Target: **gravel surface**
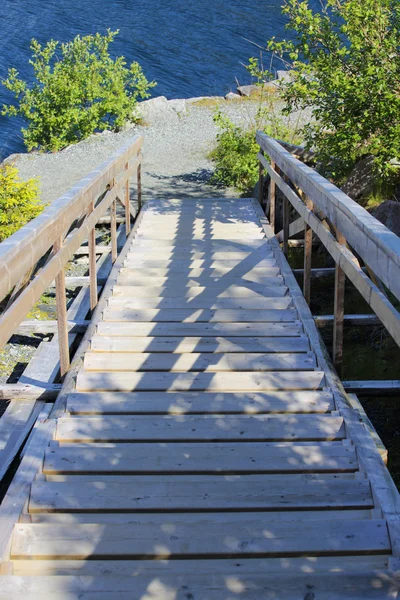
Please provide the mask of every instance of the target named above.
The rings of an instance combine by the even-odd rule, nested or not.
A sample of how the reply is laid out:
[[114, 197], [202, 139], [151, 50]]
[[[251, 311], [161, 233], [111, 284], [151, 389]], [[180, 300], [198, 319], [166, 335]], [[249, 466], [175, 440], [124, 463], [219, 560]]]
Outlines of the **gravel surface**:
[[6, 160], [13, 161], [19, 170], [22, 178], [39, 177], [43, 202], [49, 203], [61, 195], [72, 185], [106, 159], [121, 146], [138, 133], [144, 135], [143, 166], [143, 196], [144, 200], [154, 197], [164, 198], [179, 197], [212, 197], [237, 195], [234, 189], [222, 189], [208, 184], [214, 166], [206, 156], [215, 145], [217, 129], [213, 121], [213, 115], [218, 105], [236, 124], [250, 124], [259, 106], [259, 101], [227, 101], [222, 98], [211, 98], [167, 101], [163, 96], [141, 103], [143, 124], [130, 127], [119, 133], [105, 133], [91, 137], [58, 153], [50, 154], [42, 154], [36, 153], [13, 155]]

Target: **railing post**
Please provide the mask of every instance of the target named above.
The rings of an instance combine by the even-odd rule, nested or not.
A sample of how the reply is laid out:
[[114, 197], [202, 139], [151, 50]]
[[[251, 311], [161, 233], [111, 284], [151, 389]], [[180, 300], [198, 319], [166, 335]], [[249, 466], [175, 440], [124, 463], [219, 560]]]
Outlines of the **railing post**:
[[[313, 234], [312, 230], [307, 223], [305, 223], [304, 238], [304, 264], [303, 287], [303, 294], [308, 305], [310, 305], [311, 287], [311, 279], [312, 257], [312, 238]], [[308, 209], [313, 210], [313, 202], [307, 197], [305, 197], [305, 202]]]
[[[259, 203], [263, 209], [264, 213], [265, 212], [265, 208], [263, 205], [263, 178], [264, 168], [260, 160], [259, 162], [259, 180], [258, 186], [259, 184], [258, 193], [258, 199]], [[264, 156], [264, 152], [261, 148], [259, 153], [263, 156]]]
[[[338, 373], [341, 374], [343, 357], [343, 337], [344, 315], [345, 278], [345, 273], [337, 263], [335, 266], [335, 278], [334, 301], [334, 312], [333, 335], [333, 362]], [[335, 228], [337, 242], [342, 245], [345, 245], [346, 241], [343, 235]]]
[[[283, 203], [283, 252], [286, 257], [288, 256], [289, 242], [289, 201], [284, 194]], [[287, 176], [284, 176], [284, 180], [288, 183]]]
[[117, 258], [117, 204], [116, 199], [112, 203], [110, 209], [110, 218], [111, 240], [111, 255], [112, 263], [114, 263]]
[[[127, 176], [125, 184], [125, 222], [126, 236], [128, 236], [130, 232], [131, 228], [131, 224], [130, 220], [131, 216], [130, 211], [130, 194], [129, 183], [129, 179]], [[130, 164], [126, 163], [125, 168], [125, 170], [128, 170]]]
[[137, 195], [138, 213], [139, 213], [142, 207], [142, 194], [141, 173], [141, 164], [140, 162], [137, 168]]
[[[67, 321], [67, 305], [65, 279], [65, 271], [63, 267], [55, 278], [56, 300], [57, 326], [58, 330], [59, 355], [60, 369], [60, 373], [61, 379], [66, 374], [70, 366], [69, 345]], [[54, 243], [53, 248], [55, 254], [61, 249], [64, 240], [60, 238]]]
[[[96, 254], [95, 246], [96, 244], [96, 237], [95, 226], [89, 233], [88, 243], [89, 259], [89, 268], [90, 290], [90, 307], [92, 311], [96, 306], [98, 301], [97, 282]], [[89, 207], [88, 214], [94, 211], [94, 201], [91, 201]]]
[[[275, 234], [275, 225], [276, 203], [276, 186], [275, 182], [271, 178], [269, 188], [269, 218], [270, 226]], [[271, 167], [274, 171], [276, 166], [274, 161], [271, 161]]]

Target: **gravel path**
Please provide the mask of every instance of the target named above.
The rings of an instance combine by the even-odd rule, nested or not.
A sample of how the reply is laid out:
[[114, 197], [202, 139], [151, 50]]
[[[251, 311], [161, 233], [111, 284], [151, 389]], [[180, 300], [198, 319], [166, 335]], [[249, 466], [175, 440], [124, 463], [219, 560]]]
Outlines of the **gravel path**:
[[13, 161], [19, 170], [22, 178], [39, 177], [43, 202], [49, 203], [58, 197], [76, 182], [108, 157], [137, 133], [144, 135], [143, 188], [143, 196], [145, 200], [156, 196], [161, 198], [182, 197], [212, 197], [237, 195], [233, 189], [220, 189], [208, 183], [213, 169], [212, 164], [206, 157], [215, 144], [217, 129], [213, 121], [213, 115], [218, 105], [236, 123], [249, 124], [253, 118], [259, 105], [258, 101], [227, 101], [222, 98], [179, 100], [167, 101], [163, 96], [142, 103], [142, 125], [130, 127], [117, 134], [107, 132], [100, 135], [95, 135], [84, 141], [55, 154], [41, 154], [37, 153], [13, 155], [6, 160]]

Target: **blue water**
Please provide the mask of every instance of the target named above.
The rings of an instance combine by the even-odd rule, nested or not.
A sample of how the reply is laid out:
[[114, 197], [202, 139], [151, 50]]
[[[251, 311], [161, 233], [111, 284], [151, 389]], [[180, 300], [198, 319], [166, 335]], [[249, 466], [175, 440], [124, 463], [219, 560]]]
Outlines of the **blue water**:
[[[203, 95], [222, 95], [235, 88], [235, 77], [242, 83], [249, 83], [249, 76], [241, 64], [260, 52], [243, 38], [262, 44], [273, 35], [283, 37], [285, 20], [280, 11], [281, 0], [34, 0], [0, 0], [1, 35], [0, 40], [0, 79], [5, 78], [8, 67], [15, 67], [23, 79], [32, 79], [32, 69], [28, 63], [30, 56], [30, 40], [34, 37], [43, 44], [51, 38], [66, 42], [78, 34], [105, 32], [107, 28], [119, 29], [120, 33], [111, 47], [112, 53], [125, 56], [129, 61], [136, 60], [141, 64], [148, 79], [155, 79], [158, 83], [152, 95], [164, 95], [170, 98], [182, 98]], [[20, 133], [21, 121], [0, 116], [0, 157], [25, 150]], [[5, 88], [0, 85], [0, 104], [14, 100]]]

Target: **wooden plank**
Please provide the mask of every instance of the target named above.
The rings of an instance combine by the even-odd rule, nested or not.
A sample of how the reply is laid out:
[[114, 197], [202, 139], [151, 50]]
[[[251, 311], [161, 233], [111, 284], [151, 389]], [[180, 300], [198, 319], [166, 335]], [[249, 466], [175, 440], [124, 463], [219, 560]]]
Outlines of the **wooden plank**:
[[[293, 578], [306, 573], [328, 577], [335, 573], [337, 577], [345, 579], [350, 572], [363, 574], [365, 580], [369, 579], [367, 573], [371, 573], [371, 580], [379, 581], [379, 570], [384, 578], [387, 570], [387, 558], [383, 555], [372, 555], [370, 556], [321, 557], [287, 558], [283, 561], [278, 558], [256, 559], [196, 559], [196, 573], [208, 580], [208, 576], [239, 576], [243, 582], [243, 577], [248, 576], [272, 575], [278, 578], [286, 578], [289, 570]], [[109, 575], [126, 577], [129, 582], [137, 581], [138, 576], [145, 573], [153, 579], [157, 577], [184, 576], [188, 578], [193, 575], [193, 562], [185, 560], [161, 560], [155, 561], [135, 560], [113, 561], [110, 573], [110, 562], [93, 560], [85, 561], [59, 560], [24, 561], [20, 560], [13, 562], [13, 572], [15, 576], [26, 575], [42, 575], [40, 582], [46, 575], [74, 575], [95, 577], [96, 583], [98, 577], [107, 576], [102, 583], [102, 590], [107, 590], [106, 586], [110, 584]], [[357, 511], [342, 511], [343, 516]], [[221, 588], [219, 598], [224, 599], [224, 593]], [[80, 590], [84, 597], [85, 591], [82, 583]], [[299, 512], [293, 511], [292, 515], [299, 516]], [[2, 581], [13, 578], [2, 577]], [[302, 512], [304, 518], [308, 512]], [[290, 513], [283, 513], [287, 518]], [[67, 593], [71, 593], [70, 586]], [[328, 510], [327, 515], [332, 513]], [[165, 600], [165, 595], [161, 597]]]
[[146, 259], [145, 254], [141, 254], [141, 258], [134, 252], [128, 254], [124, 266], [133, 265], [138, 269], [172, 269], [186, 272], [191, 269], [207, 269], [228, 270], [237, 267], [270, 268], [276, 266], [276, 261], [269, 252], [270, 258], [266, 258], [258, 254], [256, 257], [250, 254], [247, 258], [239, 259], [235, 259], [217, 260], [205, 258], [202, 259], [164, 258], [162, 254], [158, 259]]
[[151, 336], [208, 337], [222, 336], [235, 337], [247, 337], [251, 336], [270, 337], [291, 337], [300, 335], [303, 332], [300, 323], [254, 323], [250, 322], [244, 323], [155, 323], [136, 322], [98, 322], [97, 331], [98, 335], [115, 336], [136, 336], [140, 337], [147, 336]]
[[61, 388], [61, 384], [48, 384], [41, 387], [25, 384], [23, 385], [18, 383], [16, 384], [0, 384], [0, 400], [18, 400], [33, 399], [54, 400]]
[[116, 416], [60, 418], [57, 424], [56, 440], [65, 442], [82, 441], [86, 442], [181, 441], [185, 442], [194, 441], [276, 441], [339, 440], [344, 438], [345, 434], [342, 418], [328, 415], [239, 415], [235, 416], [225, 415], [221, 416], [205, 415], [186, 415], [184, 419], [178, 415], [161, 417], [147, 416]]
[[[312, 253], [313, 233], [311, 229], [308, 224], [304, 223], [305, 228], [304, 239], [304, 262], [303, 285], [303, 293], [306, 301], [309, 306], [310, 304], [311, 285], [312, 257]], [[309, 210], [313, 210], [313, 202], [308, 198], [306, 198], [306, 205]]]
[[[332, 347], [333, 349], [332, 354], [333, 362], [338, 373], [340, 376], [342, 367], [343, 357], [344, 320], [344, 310], [345, 288], [345, 274], [338, 264], [336, 264], [335, 271], [334, 302], [333, 340]], [[336, 228], [336, 235], [338, 243], [342, 245], [346, 245], [346, 241], [343, 235]]]
[[118, 308], [111, 307], [104, 310], [103, 317], [103, 322], [141, 322], [192, 323], [197, 322], [214, 323], [235, 323], [250, 322], [255, 323], [260, 322], [264, 323], [271, 322], [275, 323], [284, 322], [295, 322], [297, 319], [297, 312], [293, 310], [273, 309], [251, 309], [247, 310], [227, 309], [194, 309], [190, 308], [180, 309], [176, 308], [170, 309], [152, 309]]
[[245, 353], [226, 353], [216, 354], [208, 353], [202, 354], [197, 352], [180, 354], [141, 353], [105, 352], [100, 353], [88, 351], [85, 355], [84, 366], [85, 371], [130, 372], [148, 372], [152, 371], [183, 372], [207, 372], [256, 371], [313, 371], [316, 367], [314, 356], [310, 353], [272, 353], [268, 354], [256, 353], [249, 355]]
[[81, 525], [71, 528], [41, 524], [19, 524], [15, 526], [11, 553], [12, 559], [24, 559], [73, 558], [77, 559], [114, 557], [137, 558], [203, 557], [208, 554], [212, 556], [288, 556], [309, 554], [314, 555], [339, 555], [356, 553], [386, 553], [391, 551], [385, 522], [381, 520], [361, 521], [350, 523], [346, 521], [319, 522], [313, 525], [309, 523], [295, 523], [289, 528], [284, 524], [268, 522], [268, 516], [263, 520], [237, 524], [234, 518], [221, 515], [218, 524], [210, 522], [207, 527], [203, 522], [199, 527], [175, 526], [171, 536], [171, 529], [137, 525]]
[[381, 394], [390, 395], [398, 395], [400, 391], [400, 380], [362, 380], [358, 381], [343, 381], [344, 388], [349, 392], [354, 392], [358, 395], [383, 395]]
[[242, 282], [242, 285], [248, 285], [253, 283], [260, 286], [266, 286], [283, 285], [283, 278], [279, 275], [265, 276], [262, 274], [243, 275], [233, 276], [228, 274], [214, 277], [203, 276], [187, 278], [178, 274], [176, 277], [172, 276], [161, 277], [151, 276], [136, 276], [132, 274], [130, 269], [121, 268], [117, 281], [118, 285], [142, 286], [165, 287], [175, 287], [182, 290], [188, 287], [201, 287], [208, 286], [212, 289], [220, 287], [225, 287]]
[[174, 264], [182, 262], [187, 263], [194, 263], [197, 267], [205, 265], [210, 267], [214, 265], [240, 263], [244, 262], [252, 264], [261, 264], [263, 260], [274, 260], [273, 254], [269, 247], [245, 251], [217, 251], [211, 250], [207, 251], [201, 250], [189, 250], [182, 254], [170, 249], [164, 248], [162, 252], [156, 249], [152, 250], [152, 248], [141, 249], [137, 246], [129, 249], [127, 256], [127, 260], [136, 260], [140, 263], [153, 263]]
[[[1, 600], [47, 600], [55, 598], [59, 600], [91, 600], [98, 598], [127, 600], [150, 597], [154, 600], [200, 598], [211, 600], [231, 600], [240, 593], [240, 600], [255, 600], [266, 597], [266, 590], [270, 598], [278, 598], [285, 600], [307, 599], [310, 589], [317, 595], [318, 600], [362, 600], [366, 598], [370, 600], [382, 600], [396, 597], [399, 587], [392, 573], [386, 569], [377, 571], [368, 571], [353, 573], [347, 569], [343, 572], [344, 559], [342, 567], [323, 574], [307, 571], [288, 579], [282, 572], [283, 568], [272, 575], [266, 576], [264, 569], [244, 576], [238, 568], [237, 572], [224, 570], [210, 577], [207, 572], [180, 576], [162, 571], [158, 573], [154, 570], [148, 575], [146, 570], [142, 569], [136, 577], [109, 577], [123, 563], [113, 560], [103, 576], [80, 576], [80, 574], [65, 576], [45, 576], [36, 578], [28, 577], [4, 576], [4, 592], [0, 594]], [[32, 561], [32, 568], [37, 567], [39, 561]], [[56, 561], [64, 565], [66, 561]], [[263, 559], [267, 562], [272, 559]]]
[[254, 278], [258, 281], [258, 277], [273, 277], [279, 274], [279, 269], [275, 266], [264, 267], [254, 266], [251, 264], [238, 264], [234, 267], [207, 268], [176, 268], [172, 266], [165, 268], [139, 267], [134, 260], [125, 262], [124, 269], [129, 270], [130, 275], [140, 278], [167, 277], [170, 279], [199, 278], [208, 278], [231, 277]]
[[149, 248], [165, 256], [164, 252], [170, 252], [181, 257], [188, 256], [190, 252], [197, 251], [207, 252], [209, 259], [212, 253], [218, 252], [231, 253], [243, 252], [246, 253], [252, 253], [255, 251], [266, 251], [270, 250], [268, 242], [265, 238], [258, 240], [249, 240], [246, 238], [232, 240], [226, 239], [215, 239], [210, 241], [198, 239], [190, 241], [189, 238], [186, 243], [178, 242], [171, 240], [161, 240], [145, 239], [135, 240], [131, 247], [132, 252], [139, 250], [146, 253]]
[[149, 392], [85, 393], [74, 392], [69, 395], [67, 401], [67, 411], [71, 414], [201, 414], [226, 414], [245, 413], [249, 414], [264, 413], [325, 413], [334, 410], [333, 400], [330, 392], [324, 391], [292, 391], [288, 392], [276, 391], [266, 393], [258, 392], [248, 393], [203, 393], [193, 392], [179, 393]]
[[[47, 449], [43, 470], [46, 475], [63, 474], [106, 475], [168, 474], [179, 473], [217, 474], [274, 473], [300, 473], [353, 472], [357, 470], [358, 465], [354, 448], [333, 442], [331, 446], [315, 445], [304, 445], [292, 443], [269, 444], [263, 443], [190, 443], [182, 444], [178, 443], [146, 444], [119, 444], [112, 447], [80, 446], [75, 444], [67, 447], [51, 448]], [[218, 464], [214, 459], [218, 455]]]
[[227, 392], [285, 390], [316, 390], [324, 386], [324, 373], [320, 371], [276, 371], [272, 373], [264, 372], [249, 372], [211, 373], [198, 372], [182, 373], [154, 372], [147, 373], [121, 372], [117, 373], [109, 372], [96, 373], [83, 371], [78, 372], [76, 384], [76, 390], [83, 391], [171, 391], [177, 392], [186, 391], [222, 391]]
[[91, 341], [91, 349], [96, 352], [123, 352], [127, 353], [138, 352], [169, 352], [177, 354], [196, 352], [229, 353], [245, 352], [249, 353], [262, 352], [307, 352], [309, 348], [308, 340], [305, 336], [281, 338], [253, 337], [230, 338], [222, 337], [209, 338], [193, 337], [123, 337], [94, 335]]
[[243, 475], [236, 479], [228, 480], [222, 477], [217, 480], [211, 475], [204, 481], [186, 480], [185, 476], [170, 476], [170, 481], [162, 481], [155, 475], [151, 481], [136, 477], [133, 481], [119, 482], [91, 482], [83, 481], [76, 484], [42, 481], [33, 481], [29, 503], [29, 512], [134, 512], [159, 511], [164, 512], [187, 511], [292, 510], [314, 510], [356, 508], [373, 508], [373, 503], [368, 480], [339, 480], [325, 480], [322, 474], [318, 479], [302, 479], [297, 475], [277, 475], [264, 475], [264, 480], [254, 479], [252, 475]]
[[[66, 297], [65, 274], [64, 268], [61, 268], [55, 280], [56, 290], [56, 300], [57, 322], [58, 341], [59, 351], [60, 373], [62, 378], [68, 370], [70, 363], [69, 343], [67, 325], [67, 304]], [[58, 253], [61, 249], [63, 245], [63, 237], [59, 237], [55, 242], [53, 246], [54, 253]]]
[[182, 299], [199, 297], [210, 302], [218, 300], [222, 298], [251, 298], [256, 299], [274, 297], [282, 297], [286, 295], [287, 289], [285, 285], [261, 286], [247, 281], [245, 285], [235, 284], [223, 285], [214, 283], [212, 289], [203, 286], [182, 288], [178, 289], [173, 285], [166, 286], [152, 287], [124, 285], [113, 285], [113, 295], [134, 298], [177, 298]]
[[111, 296], [108, 302], [108, 306], [114, 308], [139, 309], [207, 309], [211, 310], [224, 309], [248, 309], [253, 310], [260, 309], [289, 309], [293, 306], [290, 296], [282, 297], [219, 298], [213, 299], [209, 294], [206, 298], [202, 295], [198, 295], [190, 298], [152, 298], [117, 296]]

